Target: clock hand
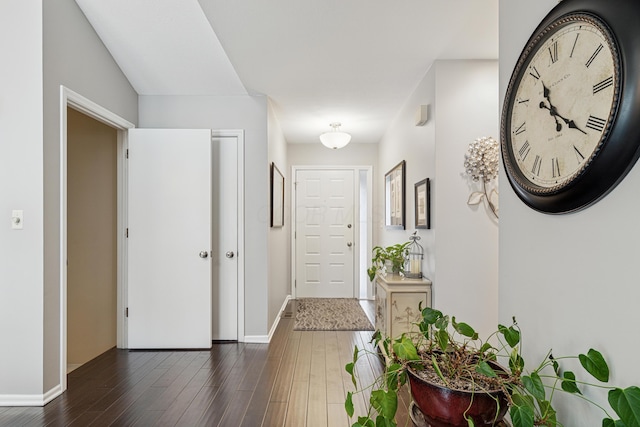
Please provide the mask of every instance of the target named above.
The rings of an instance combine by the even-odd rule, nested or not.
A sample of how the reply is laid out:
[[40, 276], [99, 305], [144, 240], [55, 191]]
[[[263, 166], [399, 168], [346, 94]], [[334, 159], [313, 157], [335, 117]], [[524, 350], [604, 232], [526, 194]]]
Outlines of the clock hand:
[[578, 127], [573, 120], [569, 120], [558, 113], [556, 107], [550, 104], [550, 107], [547, 107], [542, 101], [540, 104], [540, 108], [548, 109], [551, 116], [553, 116], [556, 121], [556, 130], [561, 132], [562, 126], [557, 118], [559, 117], [561, 119], [567, 124], [569, 128], [577, 130], [586, 135], [587, 133]]
[[559, 115], [558, 115], [561, 119], [565, 121], [569, 128], [575, 129], [581, 132], [586, 135], [587, 133], [578, 127], [573, 120], [568, 120], [563, 117]]
[[540, 102], [539, 107], [539, 108], [544, 109], [548, 109], [550, 114], [554, 119], [556, 123], [556, 131], [559, 132], [562, 130], [562, 125], [559, 121], [557, 117], [558, 115], [556, 110], [555, 107], [550, 104], [548, 108], [544, 102]]

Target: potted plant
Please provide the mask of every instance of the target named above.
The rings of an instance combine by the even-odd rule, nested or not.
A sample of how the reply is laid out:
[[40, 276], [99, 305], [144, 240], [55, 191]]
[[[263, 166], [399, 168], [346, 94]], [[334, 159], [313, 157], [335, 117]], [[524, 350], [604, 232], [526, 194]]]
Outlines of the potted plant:
[[[605, 385], [609, 378], [608, 366], [601, 353], [593, 349], [574, 357], [555, 357], [549, 352], [543, 361], [531, 371], [525, 371], [525, 362], [520, 351], [521, 332], [514, 317], [512, 326], [498, 325], [497, 330], [483, 342], [471, 326], [432, 308], [425, 308], [422, 312], [422, 321], [417, 325], [419, 332], [403, 334], [399, 339], [382, 338], [378, 330], [373, 339], [386, 355], [384, 373], [372, 384], [358, 389], [356, 365], [362, 351], [355, 347], [353, 361], [344, 367], [351, 375], [357, 393], [369, 389], [371, 397], [368, 413], [359, 417], [353, 427], [382, 427], [397, 426], [394, 420], [397, 408], [399, 388], [409, 381], [412, 397], [426, 420], [432, 427], [449, 426], [490, 426], [498, 424], [508, 411], [513, 427], [559, 426], [551, 400], [557, 392], [565, 392], [576, 396], [602, 409], [604, 413], [602, 427], [640, 426], [640, 388], [633, 386], [624, 389]], [[615, 420], [607, 410], [581, 393], [581, 387], [599, 387], [607, 389], [609, 403], [619, 420]], [[594, 383], [579, 381], [573, 372], [563, 370], [560, 364], [567, 359], [578, 359], [583, 369], [598, 381]], [[353, 392], [348, 392], [345, 405], [348, 416], [353, 417]]]
[[408, 241], [406, 242], [392, 245], [387, 247], [375, 246], [372, 250], [372, 266], [367, 271], [370, 279], [372, 282], [378, 272], [386, 272], [388, 263], [393, 273], [403, 273], [406, 259], [408, 254], [408, 248], [411, 243], [412, 242]]

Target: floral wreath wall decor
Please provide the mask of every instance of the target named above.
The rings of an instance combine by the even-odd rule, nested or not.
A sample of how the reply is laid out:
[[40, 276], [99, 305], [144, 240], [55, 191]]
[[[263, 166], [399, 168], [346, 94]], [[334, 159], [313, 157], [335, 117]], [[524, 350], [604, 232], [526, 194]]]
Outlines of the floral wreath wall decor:
[[499, 197], [495, 182], [498, 175], [499, 155], [499, 143], [491, 137], [480, 137], [470, 143], [465, 156], [464, 166], [466, 174], [475, 182], [482, 182], [482, 191], [475, 191], [471, 193], [468, 199], [467, 204], [471, 206], [477, 205], [484, 201], [492, 212], [496, 219], [498, 219], [498, 199]]

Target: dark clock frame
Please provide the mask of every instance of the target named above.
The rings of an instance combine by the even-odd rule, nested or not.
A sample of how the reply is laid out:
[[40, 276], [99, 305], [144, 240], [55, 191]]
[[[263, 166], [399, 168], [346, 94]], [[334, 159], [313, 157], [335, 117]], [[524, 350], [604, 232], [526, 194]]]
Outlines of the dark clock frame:
[[[528, 41], [512, 74], [505, 98], [502, 115], [501, 132], [501, 141], [503, 162], [510, 184], [520, 199], [530, 207], [543, 213], [556, 214], [574, 212], [585, 208], [597, 202], [617, 186], [633, 167], [640, 155], [640, 49], [635, 49], [634, 44], [640, 43], [640, 31], [637, 24], [640, 20], [640, 3], [627, 0], [564, 0], [550, 11], [538, 26]], [[612, 114], [609, 129], [599, 150], [578, 176], [565, 186], [548, 192], [537, 192], [519, 183], [515, 176], [520, 171], [509, 165], [516, 163], [510, 141], [509, 128], [512, 108], [515, 98], [515, 84], [520, 80], [528, 62], [521, 60], [534, 42], [542, 44], [547, 37], [540, 34], [559, 18], [574, 13], [582, 13], [597, 17], [608, 26], [620, 56], [619, 92], [619, 101]]]

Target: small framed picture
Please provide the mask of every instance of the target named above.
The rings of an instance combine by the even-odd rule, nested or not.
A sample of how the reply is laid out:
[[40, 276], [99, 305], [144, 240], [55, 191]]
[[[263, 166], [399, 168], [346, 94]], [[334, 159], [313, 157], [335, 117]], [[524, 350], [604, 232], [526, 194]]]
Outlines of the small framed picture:
[[430, 179], [427, 178], [415, 184], [415, 229], [431, 229], [430, 218]]
[[390, 229], [405, 229], [405, 176], [406, 162], [403, 160], [385, 175], [385, 226]]
[[270, 214], [271, 221], [271, 227], [284, 227], [284, 193], [285, 183], [284, 177], [280, 171], [272, 161], [271, 166], [271, 216]]

